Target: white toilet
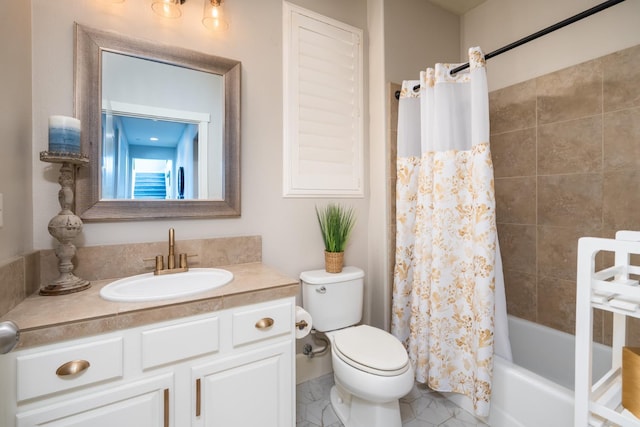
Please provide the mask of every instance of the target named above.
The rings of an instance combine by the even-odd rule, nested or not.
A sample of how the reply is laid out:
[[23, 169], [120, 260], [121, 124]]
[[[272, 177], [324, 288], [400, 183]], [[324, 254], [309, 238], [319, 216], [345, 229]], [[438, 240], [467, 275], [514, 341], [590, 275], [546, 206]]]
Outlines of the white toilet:
[[324, 270], [302, 272], [300, 276], [303, 296], [303, 307], [311, 314], [314, 329], [326, 334], [330, 342], [335, 385], [331, 390], [330, 399], [335, 412], [345, 427], [402, 427], [398, 400], [410, 391], [414, 383], [414, 371], [405, 349], [399, 340], [385, 331], [366, 325], [355, 326], [362, 318], [364, 271], [355, 267], [345, 267], [341, 273], [328, 273]]

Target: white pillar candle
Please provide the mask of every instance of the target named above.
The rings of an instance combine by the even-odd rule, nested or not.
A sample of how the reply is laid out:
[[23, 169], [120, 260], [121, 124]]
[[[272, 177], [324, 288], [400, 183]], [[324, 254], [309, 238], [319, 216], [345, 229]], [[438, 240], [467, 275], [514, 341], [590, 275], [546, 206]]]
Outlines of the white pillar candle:
[[80, 120], [71, 117], [55, 115], [49, 117], [49, 152], [80, 154]]

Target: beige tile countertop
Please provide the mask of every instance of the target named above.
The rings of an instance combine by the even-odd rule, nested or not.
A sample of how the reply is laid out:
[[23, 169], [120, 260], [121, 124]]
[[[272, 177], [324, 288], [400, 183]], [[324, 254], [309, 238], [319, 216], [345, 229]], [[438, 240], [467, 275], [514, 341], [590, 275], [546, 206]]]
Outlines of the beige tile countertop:
[[234, 278], [231, 283], [220, 288], [183, 298], [148, 302], [113, 302], [102, 299], [99, 294], [100, 289], [116, 279], [94, 281], [89, 289], [76, 293], [58, 296], [43, 296], [36, 294], [28, 297], [16, 307], [0, 318], [0, 320], [10, 320], [16, 323], [20, 330], [20, 339], [16, 348], [24, 348], [124, 329], [167, 320], [210, 312], [250, 304], [297, 295], [299, 287], [298, 282], [259, 262], [236, 264], [217, 267], [233, 272]]

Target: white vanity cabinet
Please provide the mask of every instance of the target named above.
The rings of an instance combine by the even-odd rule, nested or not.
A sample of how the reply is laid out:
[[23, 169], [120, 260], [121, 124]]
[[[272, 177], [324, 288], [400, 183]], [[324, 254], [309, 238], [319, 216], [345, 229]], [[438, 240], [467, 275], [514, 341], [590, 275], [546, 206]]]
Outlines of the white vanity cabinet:
[[0, 427], [53, 426], [122, 427], [131, 426], [155, 427], [216, 426], [251, 427], [258, 426], [293, 427], [295, 422], [294, 397], [295, 382], [294, 375], [294, 298], [290, 297], [256, 304], [247, 305], [86, 338], [16, 351], [0, 356]]
[[193, 426], [215, 427], [220, 426], [251, 426], [270, 427], [293, 426], [293, 391], [294, 385], [292, 340], [276, 340], [275, 337], [287, 335], [290, 329], [291, 305], [286, 302], [265, 307], [253, 307], [236, 311], [233, 315], [233, 325], [232, 344], [234, 351], [228, 356], [193, 366], [192, 377], [196, 385], [196, 405]]
[[87, 388], [83, 397], [77, 396], [66, 402], [49, 404], [45, 400], [42, 407], [35, 405], [35, 409], [17, 413], [16, 418], [16, 427], [39, 426], [80, 426], [103, 427], [125, 426], [148, 427], [165, 427], [170, 425], [171, 409], [170, 403], [173, 380], [172, 375], [162, 375], [105, 389], [93, 388]]

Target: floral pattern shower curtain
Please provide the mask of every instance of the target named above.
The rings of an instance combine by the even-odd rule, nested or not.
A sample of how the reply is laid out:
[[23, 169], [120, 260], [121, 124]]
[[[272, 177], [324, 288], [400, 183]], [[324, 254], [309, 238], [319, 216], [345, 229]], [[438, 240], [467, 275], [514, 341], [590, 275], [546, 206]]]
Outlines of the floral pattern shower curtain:
[[[487, 416], [489, 412], [494, 349], [494, 321], [496, 261], [501, 271], [497, 238], [492, 164], [489, 143], [488, 97], [484, 56], [478, 47], [469, 50], [470, 70], [453, 76], [448, 72], [458, 64], [436, 64], [435, 68], [421, 73], [420, 80], [403, 82], [398, 115], [397, 211], [396, 263], [394, 273], [392, 313], [392, 333], [403, 342], [416, 369], [416, 380], [435, 390], [461, 393], [471, 398], [476, 415]], [[412, 88], [419, 83], [421, 88], [417, 94]]]

